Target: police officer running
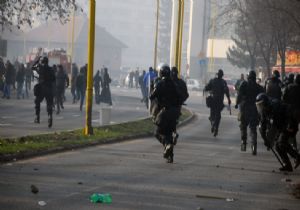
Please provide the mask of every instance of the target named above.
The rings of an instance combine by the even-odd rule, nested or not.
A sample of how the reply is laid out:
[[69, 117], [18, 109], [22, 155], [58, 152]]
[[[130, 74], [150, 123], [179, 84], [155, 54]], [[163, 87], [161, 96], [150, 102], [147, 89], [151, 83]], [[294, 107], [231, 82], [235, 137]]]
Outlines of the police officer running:
[[240, 122], [241, 138], [242, 141], [241, 146], [241, 151], [246, 151], [247, 139], [247, 127], [249, 126], [250, 130], [252, 155], [257, 155], [257, 131], [258, 119], [258, 115], [255, 103], [257, 95], [265, 91], [261, 86], [256, 83], [256, 75], [255, 71], [250, 71], [248, 75], [248, 81], [243, 81], [240, 86], [235, 107], [236, 109], [240, 106], [240, 113], [239, 118]]
[[[178, 93], [178, 107], [180, 114], [181, 112], [181, 107], [187, 99], [189, 96], [188, 89], [187, 91], [187, 86], [184, 80], [178, 77], [178, 70], [175, 66], [171, 68], [171, 78], [174, 83], [176, 88], [176, 92]], [[173, 142], [175, 146], [177, 144], [177, 140], [179, 136], [176, 130], [176, 126], [175, 129], [173, 133]], [[181, 115], [178, 115], [177, 122], [178, 124], [179, 116]]]
[[297, 146], [296, 135], [298, 131], [298, 127], [300, 120], [300, 75], [298, 74], [295, 79], [293, 83], [289, 84], [284, 90], [282, 99], [284, 103], [288, 104], [289, 112], [289, 117], [290, 121], [289, 124], [291, 128], [289, 129], [294, 132], [291, 135], [292, 144], [295, 149], [297, 149]]
[[265, 90], [266, 94], [270, 97], [275, 98], [279, 100], [281, 100], [282, 93], [281, 88], [282, 90], [283, 85], [280, 79], [280, 74], [278, 70], [274, 70], [272, 74], [272, 77], [266, 80], [265, 85]]
[[55, 81], [55, 75], [53, 70], [48, 64], [48, 59], [47, 57], [43, 57], [41, 61], [41, 64], [37, 63], [41, 60], [39, 58], [36, 63], [33, 66], [33, 70], [36, 71], [39, 76], [38, 79], [38, 84], [34, 85], [35, 105], [36, 117], [34, 122], [36, 123], [40, 123], [40, 104], [43, 100], [45, 98], [46, 100], [48, 116], [48, 127], [51, 128], [53, 120], [52, 116], [53, 108], [53, 85]]
[[156, 132], [156, 136], [161, 143], [162, 143], [164, 147], [164, 151], [163, 156], [167, 161], [169, 163], [173, 163], [174, 154], [173, 151], [174, 144], [172, 135], [174, 130], [176, 129], [176, 122], [181, 111], [178, 108], [178, 102], [179, 98], [177, 92], [173, 90], [177, 90], [174, 83], [171, 79], [170, 72], [170, 68], [167, 64], [163, 64], [158, 67], [160, 80], [158, 80], [154, 87], [153, 91], [151, 92], [150, 99], [151, 101], [156, 100], [157, 102], [159, 112], [154, 116], [154, 122], [157, 127]]
[[216, 78], [210, 80], [208, 84], [205, 86], [204, 91], [209, 91], [211, 95], [212, 99], [210, 105], [210, 115], [209, 119], [211, 123], [212, 129], [211, 127], [211, 132], [213, 133], [215, 137], [218, 135], [218, 130], [221, 118], [221, 111], [223, 110], [224, 106], [223, 102], [224, 100], [224, 94], [225, 94], [228, 100], [228, 104], [230, 107], [231, 102], [230, 98], [229, 91], [226, 81], [222, 79], [224, 74], [222, 69], [220, 69], [217, 74]]
[[294, 171], [290, 160], [288, 156], [289, 155], [294, 158], [295, 162], [294, 168], [296, 169], [300, 164], [300, 156], [297, 150], [291, 146], [288, 140], [293, 133], [294, 132], [290, 126], [290, 118], [288, 106], [276, 99], [272, 99], [268, 97], [265, 93], [262, 93], [257, 96], [256, 101], [256, 105], [259, 116], [260, 124], [259, 129], [265, 145], [270, 149], [276, 154], [272, 148], [275, 143], [275, 148], [280, 157], [282, 161], [282, 163], [278, 157], [278, 159], [282, 165], [282, 167], [278, 169], [281, 171]]

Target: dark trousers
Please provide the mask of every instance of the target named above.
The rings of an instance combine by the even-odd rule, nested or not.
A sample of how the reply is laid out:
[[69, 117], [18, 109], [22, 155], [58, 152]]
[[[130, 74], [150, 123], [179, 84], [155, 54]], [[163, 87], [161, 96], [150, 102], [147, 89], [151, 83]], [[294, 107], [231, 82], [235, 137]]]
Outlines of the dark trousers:
[[283, 131], [281, 135], [279, 140], [276, 143], [276, 150], [281, 158], [285, 165], [291, 166], [291, 162], [288, 156], [288, 154], [295, 159], [300, 158], [298, 153], [296, 149], [292, 147], [292, 146], [289, 142], [289, 138], [294, 134], [287, 131]]
[[36, 115], [39, 116], [40, 116], [40, 104], [43, 100], [45, 97], [47, 106], [47, 112], [49, 117], [52, 117], [53, 107], [53, 90], [52, 86], [45, 86], [38, 84], [35, 87], [34, 93], [36, 97], [34, 103], [35, 101], [35, 107]]
[[247, 131], [248, 125], [250, 129], [251, 143], [253, 145], [257, 145], [257, 134], [258, 116], [257, 111], [255, 105], [251, 106], [244, 106], [246, 107], [241, 106], [240, 113], [240, 126], [242, 143], [245, 144], [247, 143]]
[[221, 113], [223, 109], [224, 105], [223, 104], [219, 105], [221, 104], [214, 104], [210, 109], [210, 118], [209, 118], [211, 122], [213, 128], [217, 130], [218, 130], [221, 118]]
[[63, 108], [64, 94], [64, 87], [57, 87], [56, 92], [56, 101], [57, 113], [61, 112], [60, 111], [60, 108]]

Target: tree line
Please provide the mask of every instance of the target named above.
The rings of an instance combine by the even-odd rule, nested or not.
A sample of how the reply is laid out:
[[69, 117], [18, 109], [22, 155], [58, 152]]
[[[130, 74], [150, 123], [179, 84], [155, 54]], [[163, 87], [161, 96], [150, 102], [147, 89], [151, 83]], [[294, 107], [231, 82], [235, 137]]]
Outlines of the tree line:
[[300, 0], [229, 0], [225, 3], [219, 5], [221, 9], [217, 18], [224, 20], [219, 22], [223, 24], [223, 26], [227, 24], [234, 27], [234, 33], [231, 38], [236, 44], [230, 48], [227, 54], [227, 58], [232, 64], [242, 68], [253, 70], [262, 67], [266, 76], [270, 76], [272, 67], [275, 65], [278, 54], [281, 62], [282, 77], [285, 77], [285, 68], [286, 58], [285, 54], [288, 49], [298, 50], [300, 47], [300, 39], [299, 35], [300, 29]]

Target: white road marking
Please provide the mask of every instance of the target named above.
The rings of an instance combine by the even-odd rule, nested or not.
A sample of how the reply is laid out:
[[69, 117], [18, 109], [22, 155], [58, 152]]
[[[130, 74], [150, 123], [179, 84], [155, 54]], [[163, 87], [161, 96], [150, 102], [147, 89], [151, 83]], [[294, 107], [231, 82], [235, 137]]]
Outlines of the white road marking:
[[0, 123], [1, 128], [2, 127], [5, 127], [12, 126], [12, 124], [2, 124]]
[[3, 116], [0, 118], [5, 119], [15, 119], [17, 117], [13, 116]]

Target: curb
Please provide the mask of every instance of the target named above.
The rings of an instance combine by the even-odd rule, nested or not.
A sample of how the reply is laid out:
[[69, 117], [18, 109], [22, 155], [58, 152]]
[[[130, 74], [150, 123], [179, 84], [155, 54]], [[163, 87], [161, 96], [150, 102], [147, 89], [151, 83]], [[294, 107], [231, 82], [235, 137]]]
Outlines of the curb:
[[[54, 154], [59, 152], [63, 152], [72, 150], [81, 149], [93, 146], [108, 144], [118, 143], [121, 142], [134, 140], [140, 138], [144, 138], [153, 136], [153, 132], [143, 133], [145, 134], [131, 135], [112, 138], [104, 139], [100, 141], [92, 142], [88, 142], [82, 145], [67, 145], [63, 147], [55, 147], [50, 149], [38, 151], [23, 152], [23, 153], [7, 155], [0, 155], [0, 164], [20, 160], [27, 159], [39, 156]], [[190, 110], [186, 108], [182, 108], [188, 111], [191, 115], [186, 119], [178, 123], [177, 128], [178, 128], [182, 127], [186, 125], [190, 122], [195, 119], [195, 114]]]

